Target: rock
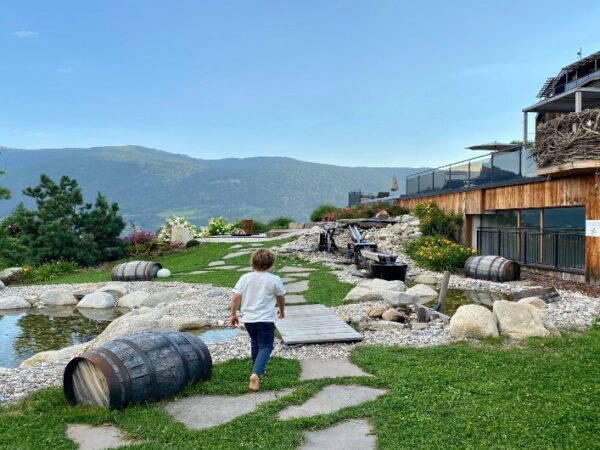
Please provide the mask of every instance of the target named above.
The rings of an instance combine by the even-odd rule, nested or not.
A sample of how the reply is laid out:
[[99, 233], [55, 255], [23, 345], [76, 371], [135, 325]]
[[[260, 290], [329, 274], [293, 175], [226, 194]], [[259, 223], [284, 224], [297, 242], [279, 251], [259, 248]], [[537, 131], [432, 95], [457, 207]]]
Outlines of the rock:
[[82, 300], [85, 296], [94, 292], [93, 290], [81, 289], [77, 289], [79, 290], [73, 291], [73, 295], [78, 301]]
[[394, 290], [378, 289], [373, 289], [357, 286], [348, 293], [344, 300], [346, 302], [384, 302], [395, 305], [396, 304], [402, 304], [404, 299], [406, 298], [405, 293]]
[[24, 296], [24, 298], [30, 305], [34, 305], [39, 302], [39, 296], [35, 294], [28, 294]]
[[181, 297], [182, 299], [186, 299], [186, 300], [198, 298], [200, 294], [200, 291], [196, 290], [197, 289], [190, 288], [183, 293]]
[[388, 219], [390, 218], [390, 214], [385, 210], [381, 210], [376, 213], [375, 218], [382, 219]]
[[428, 323], [422, 322], [413, 322], [411, 325], [411, 329], [414, 331], [418, 331], [427, 329], [429, 325]]
[[397, 322], [399, 322], [401, 317], [402, 317], [400, 313], [396, 310], [392, 308], [390, 308], [385, 311], [382, 315], [382, 319], [386, 321]]
[[158, 270], [156, 276], [159, 278], [167, 278], [171, 276], [171, 272], [169, 269], [163, 268]]
[[151, 295], [144, 291], [134, 291], [118, 299], [117, 303], [119, 307], [132, 308], [139, 308], [143, 303]]
[[86, 351], [90, 344], [91, 343], [84, 343], [82, 344], [74, 345], [58, 350], [51, 350], [38, 353], [22, 362], [19, 367], [21, 368], [46, 362], [66, 362], [74, 357], [78, 356]]
[[494, 302], [493, 310], [498, 322], [498, 327], [500, 334], [515, 339], [524, 339], [530, 337], [549, 337], [551, 334], [545, 327], [538, 308], [529, 304], [516, 303], [509, 301], [502, 300]]
[[168, 304], [180, 300], [176, 292], [170, 291], [163, 291], [161, 292], [157, 292], [149, 295], [148, 298], [142, 301], [142, 306], [155, 307], [162, 303]]
[[454, 338], [461, 339], [481, 339], [489, 337], [498, 337], [499, 335], [496, 319], [495, 315], [488, 309], [482, 306], [472, 304], [460, 306], [450, 320], [450, 333]]
[[0, 310], [9, 309], [13, 309], [30, 308], [31, 304], [22, 297], [13, 295], [14, 296], [9, 296], [0, 298]]
[[434, 289], [427, 285], [423, 284], [418, 284], [406, 290], [406, 293], [416, 295], [420, 297], [420, 303], [426, 303], [438, 297], [438, 293]]
[[212, 289], [206, 293], [206, 296], [210, 298], [219, 297], [217, 296], [225, 295], [225, 292], [221, 289]]
[[394, 280], [390, 281], [377, 278], [361, 281], [358, 286], [371, 289], [386, 290], [390, 290], [395, 291], [402, 292], [406, 291], [406, 286], [403, 281], [398, 280]]
[[414, 278], [414, 282], [421, 284], [436, 286], [438, 282], [438, 281], [434, 276], [427, 274], [421, 274]]
[[405, 330], [404, 324], [398, 322], [384, 321], [373, 321], [364, 325], [363, 330], [368, 331], [391, 331], [389, 330], [396, 331]]
[[115, 305], [115, 299], [110, 293], [106, 292], [95, 292], [85, 296], [82, 300], [78, 303], [77, 308], [97, 308], [101, 309], [108, 308], [113, 308]]
[[23, 267], [11, 267], [0, 271], [0, 281], [4, 282], [11, 278], [13, 276], [23, 271]]
[[0, 280], [0, 290], [4, 289], [5, 287], [5, 286], [4, 282]]
[[77, 299], [73, 296], [72, 292], [66, 289], [53, 289], [42, 293], [39, 299], [44, 305], [49, 306], [56, 306], [73, 305], [77, 304]]
[[111, 283], [104, 286], [97, 291], [101, 292], [105, 292], [110, 294], [114, 297], [116, 298], [120, 298], [127, 294], [128, 292], [127, 288], [121, 285], [115, 283]]
[[517, 303], [524, 304], [528, 304], [533, 306], [539, 309], [544, 309], [548, 306], [547, 305], [545, 301], [538, 297], [527, 297], [525, 298], [519, 299]]
[[185, 247], [188, 241], [192, 240], [193, 237], [188, 229], [180, 225], [177, 225], [172, 227], [170, 235], [170, 244], [175, 247]]
[[386, 309], [381, 307], [375, 307], [370, 309], [369, 308], [368, 315], [371, 319], [372, 318], [378, 319], [381, 318]]
[[387, 307], [396, 308], [404, 308], [411, 305], [418, 304], [422, 303], [421, 299], [419, 296], [405, 292], [398, 292], [394, 298], [387, 298], [385, 301]]

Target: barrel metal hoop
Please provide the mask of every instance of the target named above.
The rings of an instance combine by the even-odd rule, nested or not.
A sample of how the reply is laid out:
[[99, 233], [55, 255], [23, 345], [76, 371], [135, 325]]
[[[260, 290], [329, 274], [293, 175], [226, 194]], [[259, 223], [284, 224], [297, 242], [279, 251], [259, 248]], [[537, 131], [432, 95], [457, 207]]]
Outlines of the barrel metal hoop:
[[124, 365], [120, 358], [113, 352], [103, 347], [95, 348], [95, 351], [102, 354], [112, 361], [116, 365], [120, 371], [122, 375], [125, 388], [125, 402], [123, 405], [123, 407], [127, 406], [132, 400], [132, 388], [133, 388], [131, 379], [128, 368]]
[[[497, 256], [490, 262], [487, 275], [487, 279], [490, 280], [491, 280], [491, 275], [492, 267], [494, 263], [497, 259], [501, 258], [501, 256]], [[498, 277], [496, 277], [496, 281], [498, 281]]]
[[133, 349], [140, 357], [148, 369], [148, 373], [150, 377], [150, 397], [153, 401], [158, 399], [157, 390], [157, 381], [156, 372], [154, 366], [142, 348], [135, 343], [130, 340], [126, 339], [116, 339], [115, 341], [124, 343]]
[[122, 407], [120, 403], [122, 397], [121, 392], [122, 387], [116, 380], [116, 374], [112, 366], [109, 364], [102, 358], [98, 355], [92, 352], [89, 352], [82, 355], [82, 359], [87, 359], [99, 367], [105, 378], [108, 384], [109, 392], [109, 406], [112, 408], [120, 408]]
[[179, 348], [179, 346], [171, 340], [168, 334], [163, 334], [163, 337], [165, 337], [171, 346], [179, 355], [182, 361], [184, 368], [184, 369], [186, 376], [186, 384], [188, 384], [191, 380], [191, 374], [190, 369], [187, 358], [185, 356]]
[[188, 333], [181, 333], [192, 346], [196, 352], [199, 358], [203, 363], [205, 378], [203, 379], [209, 379], [212, 373], [212, 359], [208, 350], [204, 342], [194, 336], [188, 336]]

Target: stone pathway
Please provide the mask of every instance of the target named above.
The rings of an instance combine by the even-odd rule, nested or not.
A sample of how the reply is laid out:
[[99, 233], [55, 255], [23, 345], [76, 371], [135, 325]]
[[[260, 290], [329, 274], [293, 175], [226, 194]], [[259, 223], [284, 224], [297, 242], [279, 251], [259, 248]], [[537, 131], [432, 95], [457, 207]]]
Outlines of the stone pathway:
[[132, 442], [125, 439], [121, 431], [117, 428], [111, 425], [95, 427], [83, 424], [69, 424], [66, 433], [69, 438], [75, 442], [79, 450], [98, 450], [114, 448], [126, 445], [132, 444]]
[[239, 249], [243, 248], [243, 245], [241, 244], [236, 244], [229, 247], [231, 249]]
[[285, 286], [286, 292], [291, 294], [296, 293], [307, 291], [309, 288], [309, 284], [308, 280], [303, 280], [292, 283], [283, 285]]
[[213, 268], [216, 270], [230, 270], [237, 269], [241, 266], [235, 265], [226, 265], [222, 266], [217, 266]]
[[310, 273], [306, 272], [307, 273], [302, 272], [304, 273], [287, 273], [285, 274], [289, 277], [300, 278], [308, 278], [310, 275]]
[[372, 376], [367, 373], [346, 359], [308, 359], [300, 361], [302, 370], [300, 377], [301, 380], [309, 380], [327, 378], [345, 377], [354, 376]]
[[211, 272], [207, 270], [198, 270], [196, 271], [181, 273], [181, 275], [197, 275]]
[[349, 420], [324, 430], [310, 431], [304, 433], [304, 444], [299, 448], [302, 450], [367, 450], [376, 448], [376, 437], [371, 432], [371, 426], [367, 420]]
[[320, 415], [333, 413], [345, 408], [355, 406], [365, 402], [371, 401], [386, 393], [386, 390], [378, 389], [356, 385], [330, 385], [323, 388], [314, 396], [301, 405], [293, 405], [286, 408], [278, 414], [278, 418], [284, 420], [305, 417], [312, 417]]
[[198, 430], [208, 428], [226, 423], [236, 418], [254, 411], [263, 403], [275, 400], [292, 392], [292, 389], [283, 389], [285, 390], [267, 392], [251, 393], [238, 396], [212, 396], [200, 395], [186, 398], [168, 403], [165, 407], [166, 411], [176, 420], [182, 423], [188, 428]]
[[253, 270], [252, 267], [246, 267], [242, 268], [236, 270], [239, 272], [251, 272]]
[[291, 283], [297, 281], [297, 280], [298, 279], [287, 276], [282, 278], [283, 283]]
[[240, 250], [240, 251], [227, 254], [228, 255], [223, 256], [223, 260], [229, 259], [241, 256], [248, 255], [254, 251], [252, 250]]
[[221, 266], [226, 265], [226, 262], [221, 260], [219, 261], [214, 261], [209, 263], [208, 266], [209, 267]]
[[285, 300], [286, 305], [291, 304], [297, 304], [306, 303], [306, 298], [302, 295], [297, 295], [291, 294], [293, 295], [286, 295]]
[[295, 273], [310, 272], [315, 270], [317, 269], [303, 267], [293, 266], [285, 266], [278, 271], [281, 273]]

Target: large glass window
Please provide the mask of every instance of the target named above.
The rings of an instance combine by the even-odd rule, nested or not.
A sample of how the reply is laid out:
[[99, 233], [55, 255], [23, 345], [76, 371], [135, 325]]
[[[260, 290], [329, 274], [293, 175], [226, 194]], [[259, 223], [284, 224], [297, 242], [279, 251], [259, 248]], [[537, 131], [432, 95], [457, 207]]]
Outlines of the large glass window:
[[422, 193], [431, 192], [433, 188], [433, 174], [434, 173], [430, 172], [419, 176], [419, 192]]
[[552, 208], [544, 209], [543, 215], [544, 219], [543, 225], [544, 229], [557, 228], [566, 228], [585, 229], [585, 207], [568, 207], [566, 208]]
[[539, 229], [541, 224], [540, 209], [526, 209], [521, 211], [521, 220], [520, 224], [521, 228], [532, 228]]
[[505, 181], [515, 179], [519, 177], [520, 152], [516, 151], [517, 152], [501, 152], [494, 154], [493, 163], [493, 182]]
[[407, 177], [406, 182], [406, 194], [417, 194], [418, 192], [418, 186], [419, 178], [420, 177], [417, 176], [413, 177]]

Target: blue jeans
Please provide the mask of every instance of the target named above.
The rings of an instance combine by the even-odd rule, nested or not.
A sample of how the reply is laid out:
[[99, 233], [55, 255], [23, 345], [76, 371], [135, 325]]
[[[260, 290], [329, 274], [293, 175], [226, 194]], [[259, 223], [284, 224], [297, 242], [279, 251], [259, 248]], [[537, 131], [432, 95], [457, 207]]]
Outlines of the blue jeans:
[[252, 323], [245, 323], [245, 327], [249, 334], [251, 339], [251, 357], [253, 364], [253, 373], [262, 376], [265, 372], [266, 367], [273, 349], [275, 326], [274, 322], [256, 322]]

